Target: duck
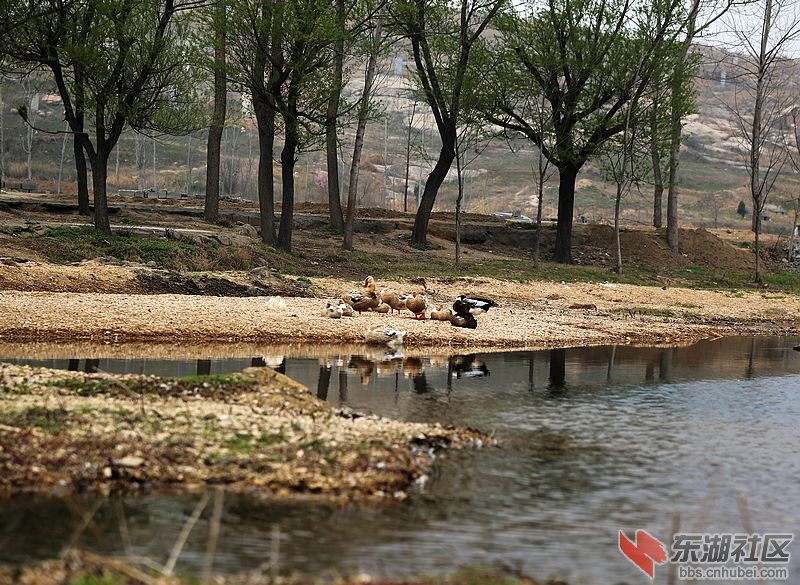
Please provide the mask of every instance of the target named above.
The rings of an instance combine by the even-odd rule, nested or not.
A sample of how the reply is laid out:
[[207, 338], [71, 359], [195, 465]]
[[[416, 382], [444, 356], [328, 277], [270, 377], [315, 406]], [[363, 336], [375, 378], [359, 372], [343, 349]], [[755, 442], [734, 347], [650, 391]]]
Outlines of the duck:
[[367, 330], [365, 334], [365, 340], [367, 344], [380, 345], [384, 345], [394, 347], [402, 345], [404, 337], [407, 332], [387, 326], [380, 326]]
[[352, 291], [343, 297], [343, 301], [351, 306], [356, 311], [360, 314], [365, 311], [370, 311], [376, 308], [380, 303], [380, 301], [374, 290], [365, 294], [355, 293]]
[[398, 314], [405, 308], [405, 302], [407, 297], [399, 295], [397, 292], [389, 289], [383, 289], [380, 293], [380, 297], [381, 301], [389, 306], [392, 311], [397, 310]]
[[267, 309], [272, 310], [287, 310], [287, 303], [282, 297], [278, 296], [274, 296], [267, 299], [265, 304]]
[[390, 312], [391, 310], [391, 306], [382, 301], [380, 301], [377, 307], [374, 308], [373, 311], [374, 312], [385, 314]]
[[427, 304], [425, 296], [417, 293], [413, 293], [412, 296], [406, 299], [405, 304], [406, 308], [414, 314], [414, 318], [424, 320], [427, 308]]
[[438, 307], [430, 313], [430, 319], [435, 320], [445, 321], [449, 321], [454, 314], [453, 310], [449, 308], [443, 308], [443, 305], [438, 305]]
[[472, 313], [466, 312], [468, 313], [456, 313], [450, 318], [450, 322], [452, 326], [464, 328], [475, 329], [477, 326], [477, 321]]
[[498, 305], [495, 301], [490, 299], [478, 297], [469, 297], [465, 295], [460, 295], [455, 298], [453, 305], [453, 311], [457, 314], [462, 313], [460, 314], [468, 313], [474, 315], [479, 315], [487, 311], [492, 307]]
[[347, 317], [354, 317], [354, 310], [352, 306], [348, 304], [341, 300], [338, 305], [338, 306], [342, 313], [342, 316]]
[[347, 303], [352, 305], [354, 300], [357, 300], [374, 292], [376, 287], [374, 277], [370, 275], [364, 281], [362, 290], [353, 289], [343, 295], [342, 300]]
[[340, 305], [327, 302], [325, 307], [322, 311], [322, 316], [324, 317], [337, 319], [343, 317], [343, 312]]

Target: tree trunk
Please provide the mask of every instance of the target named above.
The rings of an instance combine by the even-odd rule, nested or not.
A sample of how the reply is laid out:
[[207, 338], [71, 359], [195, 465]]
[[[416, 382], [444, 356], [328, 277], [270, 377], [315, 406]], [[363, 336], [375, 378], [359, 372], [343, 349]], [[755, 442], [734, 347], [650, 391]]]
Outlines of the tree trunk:
[[285, 134], [284, 145], [281, 155], [282, 183], [283, 192], [281, 214], [278, 238], [278, 247], [287, 252], [291, 252], [292, 244], [293, 218], [294, 191], [295, 187], [294, 176], [294, 169], [296, 161], [296, 154], [298, 145], [297, 124], [296, 117], [291, 114], [285, 117]]
[[455, 224], [455, 261], [456, 269], [460, 270], [461, 242], [461, 208], [463, 199], [464, 189], [461, 162], [461, 154], [457, 152], [456, 157], [458, 192], [455, 208], [456, 213]]
[[82, 145], [82, 141], [78, 133], [73, 133], [73, 147], [76, 171], [76, 176], [78, 195], [78, 200], [79, 214], [87, 217], [91, 215], [88, 187], [88, 178], [86, 157]]
[[90, 156], [90, 163], [92, 168], [93, 178], [94, 220], [94, 224], [97, 229], [105, 233], [111, 235], [111, 231], [107, 200], [107, 165], [108, 155], [106, 142], [103, 137], [104, 129], [98, 127], [96, 150], [94, 156]]
[[620, 233], [620, 215], [621, 201], [623, 193], [623, 187], [620, 181], [618, 181], [615, 202], [614, 229], [615, 251], [615, 261], [616, 263], [615, 270], [617, 274], [622, 274], [622, 259]]
[[221, 141], [225, 123], [227, 90], [225, 67], [226, 36], [225, 31], [225, 0], [217, 0], [215, 9], [214, 22], [214, 111], [208, 135], [207, 152], [206, 192], [204, 211], [204, 220], [213, 224], [219, 220], [220, 175]]
[[762, 283], [760, 249], [760, 242], [761, 220], [760, 215], [756, 217], [755, 240], [754, 250], [755, 252], [755, 283], [760, 284]]
[[654, 185], [653, 206], [653, 216], [652, 225], [657, 228], [661, 228], [663, 224], [662, 211], [663, 213], [663, 194], [664, 188], [662, 171], [661, 166], [661, 158], [659, 152], [659, 134], [657, 130], [657, 109], [655, 105], [651, 105], [651, 122], [650, 126], [651, 152], [652, 168]]
[[571, 263], [571, 239], [575, 193], [575, 183], [579, 169], [568, 163], [559, 166], [559, 189], [558, 212], [555, 253], [556, 262], [567, 264]]
[[[331, 226], [338, 232], [342, 232], [344, 228], [344, 221], [341, 203], [337, 131], [340, 101], [343, 81], [344, 39], [341, 35], [334, 44], [334, 77], [330, 95], [327, 106], [325, 127], [326, 135], [326, 153], [327, 163], [329, 211]], [[335, 5], [338, 34], [343, 35], [345, 26], [345, 11], [344, 0], [336, 0]]]
[[[353, 227], [356, 205], [359, 168], [364, 141], [365, 132], [369, 110], [369, 102], [375, 75], [377, 56], [377, 49], [370, 51], [365, 76], [365, 82], [358, 114], [358, 119], [352, 160], [350, 168], [345, 222], [344, 222], [343, 250], [353, 250]], [[374, 37], [377, 41], [381, 35], [381, 23], [379, 19], [374, 32]]]
[[455, 125], [450, 123], [443, 133], [443, 143], [437, 163], [427, 178], [422, 197], [416, 215], [411, 238], [411, 245], [422, 247], [427, 244], [427, 235], [428, 225], [437, 193], [445, 178], [455, 158], [456, 131]]
[[679, 158], [682, 134], [681, 104], [683, 99], [683, 80], [685, 76], [689, 54], [692, 42], [697, 31], [696, 26], [696, 19], [701, 5], [700, 0], [693, 0], [690, 8], [686, 26], [686, 35], [683, 41], [682, 50], [675, 64], [670, 85], [670, 141], [667, 213], [667, 241], [670, 248], [673, 252], [679, 252], [678, 209]]
[[670, 152], [669, 165], [669, 182], [667, 204], [667, 242], [670, 248], [674, 252], [679, 252], [678, 227], [678, 185], [679, 177], [678, 173], [679, 161], [679, 155], [681, 143], [681, 124], [679, 119], [677, 123], [677, 136], [673, 133]]
[[260, 217], [261, 240], [265, 244], [273, 246], [276, 242], [275, 230], [273, 153], [275, 130], [275, 111], [268, 106], [263, 99], [254, 94], [253, 101], [258, 128], [259, 148], [258, 175], [258, 194]]

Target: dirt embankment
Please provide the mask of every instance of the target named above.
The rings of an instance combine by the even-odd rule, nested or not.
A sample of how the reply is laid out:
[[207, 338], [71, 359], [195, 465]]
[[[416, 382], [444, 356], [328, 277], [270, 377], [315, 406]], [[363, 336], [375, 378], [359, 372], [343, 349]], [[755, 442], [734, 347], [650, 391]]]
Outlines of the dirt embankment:
[[251, 368], [238, 375], [192, 379], [169, 379], [141, 376], [80, 373], [0, 364], [0, 491], [35, 490], [75, 490], [126, 491], [159, 488], [190, 490], [220, 483], [230, 490], [260, 489], [266, 495], [315, 495], [349, 500], [363, 498], [405, 498], [408, 488], [430, 471], [432, 448], [486, 445], [491, 440], [478, 432], [444, 428], [438, 425], [405, 423], [338, 410], [314, 397], [308, 389], [268, 368]]

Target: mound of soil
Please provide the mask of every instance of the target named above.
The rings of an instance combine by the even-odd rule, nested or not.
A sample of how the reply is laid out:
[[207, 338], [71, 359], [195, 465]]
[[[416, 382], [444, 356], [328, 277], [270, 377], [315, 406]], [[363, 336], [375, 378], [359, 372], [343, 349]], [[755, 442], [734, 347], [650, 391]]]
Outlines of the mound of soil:
[[174, 271], [140, 270], [136, 272], [136, 281], [139, 289], [146, 294], [180, 294], [214, 296], [233, 296], [242, 297], [265, 296], [282, 296], [309, 297], [313, 296], [309, 288], [293, 280], [285, 279], [271, 279], [267, 282], [254, 279], [252, 284], [241, 283], [226, 278], [204, 274], [198, 275], [192, 275], [182, 274]]
[[[620, 234], [623, 261], [668, 270], [673, 270], [689, 266], [701, 266], [720, 271], [747, 272], [754, 270], [754, 257], [751, 251], [738, 248], [703, 229], [679, 229], [679, 252], [675, 253], [667, 246], [666, 229], [645, 229], [629, 230], [623, 229]], [[613, 263], [615, 255], [614, 248], [614, 235], [612, 226], [588, 224], [575, 226], [573, 236], [574, 245], [573, 255], [577, 262], [584, 264], [596, 264], [607, 265]]]

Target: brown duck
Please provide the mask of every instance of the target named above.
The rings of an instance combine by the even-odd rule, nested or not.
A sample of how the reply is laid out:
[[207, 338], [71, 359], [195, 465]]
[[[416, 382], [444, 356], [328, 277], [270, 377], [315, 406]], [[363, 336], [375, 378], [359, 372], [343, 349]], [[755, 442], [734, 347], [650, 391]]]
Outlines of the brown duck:
[[343, 299], [346, 303], [351, 305], [354, 310], [358, 311], [359, 315], [364, 311], [370, 311], [378, 307], [381, 302], [374, 290], [365, 294], [353, 293], [352, 291]]
[[406, 308], [405, 303], [405, 299], [400, 296], [397, 292], [389, 289], [383, 289], [380, 293], [380, 297], [381, 301], [390, 307], [392, 311], [397, 310], [398, 314], [402, 311], [401, 310]]
[[414, 318], [424, 320], [427, 307], [427, 302], [425, 296], [414, 292], [413, 295], [405, 300], [405, 307], [414, 314]]

